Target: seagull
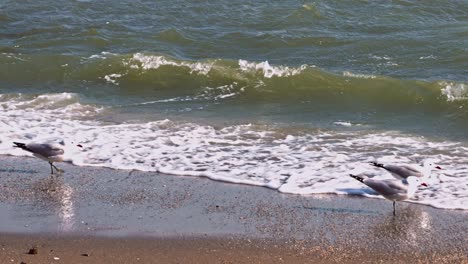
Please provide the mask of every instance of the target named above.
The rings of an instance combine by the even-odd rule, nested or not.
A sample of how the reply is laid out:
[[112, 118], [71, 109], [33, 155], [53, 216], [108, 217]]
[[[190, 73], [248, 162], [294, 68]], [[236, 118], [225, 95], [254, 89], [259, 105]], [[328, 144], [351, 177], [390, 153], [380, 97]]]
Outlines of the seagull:
[[439, 169], [443, 169], [439, 166], [437, 166], [430, 160], [426, 160], [424, 163], [422, 168], [420, 169], [407, 165], [385, 165], [381, 163], [371, 162], [370, 164], [376, 167], [385, 169], [392, 174], [395, 178], [402, 180], [406, 179], [410, 176], [418, 177], [426, 180], [430, 177], [433, 168]]
[[377, 192], [383, 196], [387, 199], [393, 201], [393, 215], [396, 216], [395, 209], [396, 201], [402, 201], [407, 199], [413, 197], [417, 189], [420, 185], [427, 186], [427, 184], [421, 181], [421, 179], [415, 176], [410, 176], [405, 179], [401, 180], [380, 180], [368, 178], [367, 176], [358, 176], [351, 174], [349, 176], [363, 183]]
[[[64, 162], [65, 144], [62, 140], [61, 142], [57, 143], [34, 143], [32, 142], [27, 144], [18, 142], [13, 142], [14, 147], [20, 148], [26, 151], [30, 152], [36, 157], [46, 161], [50, 164], [51, 170], [51, 174], [54, 174], [53, 168], [55, 168], [57, 172], [60, 171], [52, 162]], [[82, 145], [79, 144], [75, 146], [82, 148]]]

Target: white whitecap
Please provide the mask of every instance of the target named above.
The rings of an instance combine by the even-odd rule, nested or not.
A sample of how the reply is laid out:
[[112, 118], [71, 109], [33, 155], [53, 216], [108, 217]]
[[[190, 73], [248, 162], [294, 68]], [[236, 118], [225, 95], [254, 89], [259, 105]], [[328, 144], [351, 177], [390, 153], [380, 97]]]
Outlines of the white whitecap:
[[356, 78], [367, 79], [374, 79], [378, 77], [374, 75], [363, 74], [360, 74], [352, 73], [348, 71], [344, 71], [343, 74], [343, 76], [348, 77]]
[[338, 122], [334, 122], [333, 124], [341, 126], [350, 127], [353, 125], [351, 122], [350, 122], [336, 121]]
[[238, 65], [239, 63], [240, 70], [244, 72], [262, 72], [264, 77], [269, 78], [275, 77], [280, 77], [291, 76], [299, 74], [308, 67], [307, 65], [303, 65], [297, 68], [292, 68], [285, 66], [271, 66], [267, 61], [258, 63], [254, 62], [250, 62], [245, 60], [239, 60]]
[[444, 82], [443, 82], [438, 83], [442, 86], [441, 93], [446, 96], [448, 101], [450, 101], [463, 100], [468, 99], [468, 88], [464, 83]]
[[203, 75], [207, 75], [210, 72], [214, 62], [196, 62], [178, 61], [169, 59], [164, 56], [146, 55], [141, 53], [137, 53], [133, 55], [131, 61], [130, 59], [131, 68], [139, 68], [144, 70], [157, 69], [162, 66], [167, 66], [182, 67], [190, 69], [190, 73], [195, 73]]

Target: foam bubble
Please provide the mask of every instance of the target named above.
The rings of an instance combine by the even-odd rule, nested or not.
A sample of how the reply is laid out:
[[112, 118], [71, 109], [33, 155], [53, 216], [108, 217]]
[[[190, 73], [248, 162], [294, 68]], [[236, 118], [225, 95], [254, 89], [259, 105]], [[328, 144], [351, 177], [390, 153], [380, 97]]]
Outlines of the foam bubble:
[[58, 119], [66, 118], [67, 119], [91, 119], [100, 113], [104, 108], [91, 105], [81, 104], [79, 101], [79, 95], [72, 93], [59, 93], [55, 94], [44, 94], [40, 95], [18, 94], [4, 94], [0, 95], [0, 109], [3, 109], [1, 116], [5, 123], [16, 122], [19, 124], [15, 125], [9, 125], [13, 127], [20, 126], [23, 124], [28, 124], [28, 122], [41, 122], [35, 125], [42, 127], [47, 127], [48, 125], [53, 123]]
[[431, 55], [424, 56], [420, 56], [419, 59], [422, 60], [433, 59], [437, 59], [437, 56], [431, 54]]
[[115, 80], [123, 76], [122, 74], [110, 74], [105, 76], [104, 75], [104, 79], [108, 82], [114, 84], [118, 84], [117, 80]]
[[348, 77], [356, 78], [369, 79], [374, 79], [378, 77], [374, 75], [358, 74], [352, 73], [348, 71], [344, 71], [346, 72], [343, 72], [343, 76]]
[[298, 68], [292, 68], [285, 66], [271, 66], [268, 61], [257, 63], [244, 60], [239, 60], [238, 65], [239, 63], [240, 70], [244, 72], [258, 72], [258, 71], [262, 72], [264, 77], [269, 78], [276, 76], [277, 77], [291, 76], [299, 74], [308, 67], [307, 65], [303, 65]]
[[380, 64], [382, 65], [393, 66], [398, 66], [398, 64], [392, 60], [394, 59], [389, 56], [384, 55], [382, 56], [374, 55], [370, 55], [370, 58], [380, 61], [384, 61], [385, 62]]
[[74, 104], [78, 102], [78, 95], [73, 93], [59, 93], [57, 94], [29, 95], [25, 94], [4, 94], [0, 95], [0, 102], [2, 106], [5, 110], [22, 109], [57, 109], [69, 105]]
[[109, 52], [101, 52], [100, 54], [96, 54], [92, 55], [89, 57], [87, 58], [90, 59], [106, 59], [111, 56], [117, 56], [117, 54]]
[[168, 65], [178, 67], [186, 67], [190, 69], [190, 73], [195, 73], [205, 75], [209, 73], [214, 63], [194, 62], [187, 62], [183, 61], [179, 62], [174, 60], [170, 60], [163, 56], [159, 56], [145, 55], [141, 53], [136, 53], [130, 61], [131, 67], [134, 68], [139, 68], [145, 70], [153, 69], [157, 69], [162, 66], [166, 66]]
[[350, 122], [336, 121], [338, 122], [334, 122], [333, 124], [341, 126], [350, 127], [352, 126], [352, 123]]
[[438, 83], [444, 88], [441, 89], [441, 93], [446, 96], [448, 101], [450, 101], [463, 100], [468, 99], [468, 89], [464, 83], [443, 82]]

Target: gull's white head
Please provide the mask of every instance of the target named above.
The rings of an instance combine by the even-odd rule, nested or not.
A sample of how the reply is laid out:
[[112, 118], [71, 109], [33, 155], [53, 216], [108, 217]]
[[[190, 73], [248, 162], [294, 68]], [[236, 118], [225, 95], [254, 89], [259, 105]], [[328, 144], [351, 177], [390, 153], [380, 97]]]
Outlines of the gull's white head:
[[439, 169], [441, 170], [442, 168], [441, 167], [436, 165], [434, 161], [434, 160], [429, 159], [424, 161], [424, 168], [431, 170], [434, 168]]
[[415, 186], [417, 187], [422, 185], [423, 186], [427, 187], [428, 185], [424, 182], [423, 182], [421, 178], [414, 176], [410, 176], [406, 179], [409, 185]]
[[82, 155], [81, 153], [85, 152], [84, 147], [83, 145], [75, 143], [75, 142], [70, 141], [65, 145], [63, 146], [64, 152], [63, 162], [65, 162], [73, 164], [74, 161]]
[[[69, 146], [67, 147], [72, 146], [73, 148], [82, 149], [83, 149], [83, 145], [80, 144], [73, 141], [69, 141], [66, 144], [66, 146]], [[62, 140], [62, 143], [60, 144], [65, 145], [65, 142], [64, 144]]]
[[78, 148], [83, 149], [83, 145], [79, 144], [76, 143], [72, 141], [73, 142], [67, 142], [67, 143], [63, 140], [62, 140], [58, 142], [60, 145], [65, 146], [74, 146]]
[[419, 178], [415, 176], [409, 176], [406, 180], [408, 184], [407, 195], [409, 197], [413, 197], [415, 194], [419, 186], [426, 186], [428, 185]]

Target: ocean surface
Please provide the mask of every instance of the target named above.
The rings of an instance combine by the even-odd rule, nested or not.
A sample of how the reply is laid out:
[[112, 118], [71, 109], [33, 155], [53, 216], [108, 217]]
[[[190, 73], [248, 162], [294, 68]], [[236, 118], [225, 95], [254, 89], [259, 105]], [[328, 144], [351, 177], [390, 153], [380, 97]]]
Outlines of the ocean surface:
[[[12, 141], [26, 142], [62, 139], [84, 145], [83, 151], [69, 150], [67, 154], [75, 165], [161, 172], [176, 175], [200, 176], [229, 182], [264, 186], [286, 193], [306, 195], [321, 193], [354, 194], [377, 197], [370, 189], [349, 177], [349, 173], [361, 173], [381, 178], [391, 178], [388, 173], [370, 166], [371, 161], [401, 164], [420, 164], [427, 159], [434, 159], [444, 170], [435, 172], [428, 187], [420, 189], [413, 201], [441, 208], [468, 209], [468, 1], [375, 1], [353, 0], [313, 1], [204, 1], [84, 0], [62, 1], [2, 0], [0, 4], [0, 155], [29, 155], [12, 147]], [[44, 163], [44, 174], [48, 174], [49, 167]]]

